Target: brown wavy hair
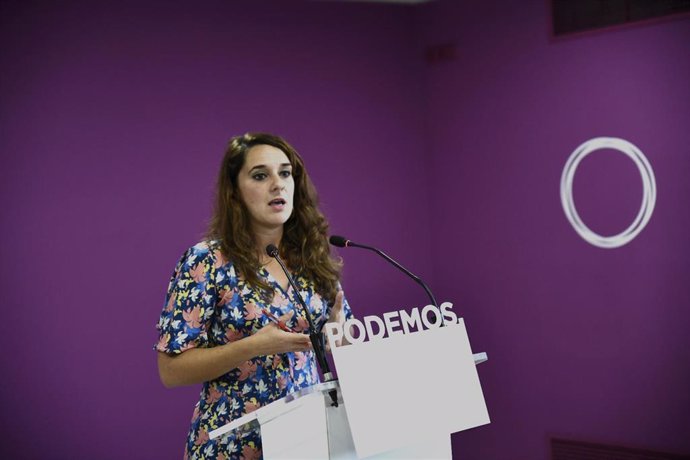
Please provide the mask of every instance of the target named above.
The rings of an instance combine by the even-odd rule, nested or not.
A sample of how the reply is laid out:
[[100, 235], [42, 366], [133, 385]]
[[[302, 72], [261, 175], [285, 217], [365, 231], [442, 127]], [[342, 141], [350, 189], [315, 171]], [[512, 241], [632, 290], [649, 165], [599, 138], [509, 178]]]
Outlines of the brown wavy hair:
[[318, 198], [316, 190], [306, 171], [303, 161], [295, 149], [280, 137], [265, 133], [248, 133], [231, 139], [225, 152], [218, 177], [214, 210], [206, 236], [209, 240], [219, 240], [222, 254], [234, 264], [235, 268], [248, 283], [261, 290], [265, 299], [270, 300], [273, 294], [272, 289], [258, 274], [260, 268], [259, 253], [250, 224], [249, 213], [240, 196], [237, 179], [250, 148], [259, 145], [268, 145], [280, 149], [287, 157], [291, 165], [295, 185], [293, 212], [284, 225], [279, 253], [291, 271], [314, 282], [318, 293], [326, 300], [333, 302], [338, 289], [342, 262], [331, 255], [328, 240], [328, 222], [318, 208]]

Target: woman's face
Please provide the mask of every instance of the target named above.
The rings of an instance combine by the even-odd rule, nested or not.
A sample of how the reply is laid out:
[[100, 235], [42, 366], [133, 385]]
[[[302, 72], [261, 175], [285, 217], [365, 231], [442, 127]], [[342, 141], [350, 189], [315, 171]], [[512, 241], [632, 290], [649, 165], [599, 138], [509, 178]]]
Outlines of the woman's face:
[[241, 199], [249, 212], [251, 225], [255, 231], [268, 230], [273, 230], [282, 226], [289, 218], [293, 209], [294, 183], [291, 164], [283, 151], [270, 145], [256, 145], [247, 152], [244, 164], [239, 172], [237, 182]]

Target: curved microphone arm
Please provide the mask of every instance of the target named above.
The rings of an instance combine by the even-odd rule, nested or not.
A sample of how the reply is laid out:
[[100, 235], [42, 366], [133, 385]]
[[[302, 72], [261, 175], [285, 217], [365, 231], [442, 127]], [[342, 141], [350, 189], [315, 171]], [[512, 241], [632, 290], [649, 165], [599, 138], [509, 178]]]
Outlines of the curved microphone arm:
[[356, 247], [366, 249], [375, 252], [423, 287], [426, 293], [435, 307], [439, 306], [434, 296], [426, 284], [418, 277], [412, 273], [396, 261], [379, 249], [371, 246], [355, 243], [343, 237], [334, 235], [329, 238], [329, 242], [333, 245], [339, 247]]

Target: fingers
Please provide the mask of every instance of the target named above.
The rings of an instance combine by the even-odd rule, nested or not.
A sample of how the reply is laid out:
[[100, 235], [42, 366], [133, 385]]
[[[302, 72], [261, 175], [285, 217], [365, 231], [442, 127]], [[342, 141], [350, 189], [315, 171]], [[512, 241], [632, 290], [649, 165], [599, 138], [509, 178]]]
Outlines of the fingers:
[[312, 343], [311, 342], [307, 336], [304, 336], [307, 338], [301, 342], [301, 347], [303, 348], [299, 351], [308, 351], [313, 349]]
[[298, 333], [279, 331], [281, 339], [285, 340], [286, 345], [289, 349], [285, 351], [306, 351], [312, 349], [312, 344], [309, 336], [302, 333]]
[[297, 333], [285, 333], [290, 335], [289, 339], [290, 341], [290, 350], [286, 351], [307, 351], [313, 349], [312, 344], [310, 339], [308, 335]]
[[334, 303], [334, 307], [333, 308], [338, 311], [341, 311], [343, 307], [343, 302], [344, 294], [342, 290], [341, 290], [337, 292]]
[[337, 292], [330, 314], [328, 322], [339, 322], [342, 313], [343, 307], [343, 302], [344, 294], [342, 290]]

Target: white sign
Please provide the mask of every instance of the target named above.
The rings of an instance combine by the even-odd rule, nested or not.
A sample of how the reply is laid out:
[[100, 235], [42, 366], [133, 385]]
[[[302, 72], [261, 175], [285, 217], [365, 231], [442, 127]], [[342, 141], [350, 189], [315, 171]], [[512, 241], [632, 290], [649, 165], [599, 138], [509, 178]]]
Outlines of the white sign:
[[[464, 323], [451, 310], [452, 304], [444, 303], [439, 310], [432, 306], [424, 307], [421, 311], [414, 309], [409, 313], [401, 311], [384, 314], [382, 318], [367, 316], [363, 321], [350, 321], [341, 328], [332, 322], [326, 326], [358, 457], [363, 458], [424, 440], [486, 424], [490, 422]], [[342, 336], [352, 344], [336, 347], [335, 341]], [[350, 328], [360, 328], [361, 336], [351, 332]], [[441, 328], [441, 317], [446, 324]]]

